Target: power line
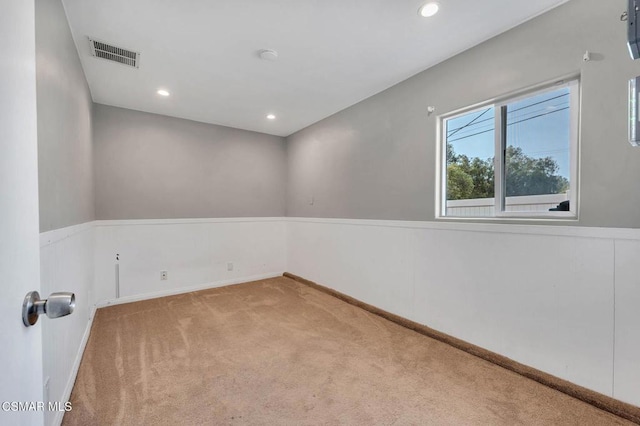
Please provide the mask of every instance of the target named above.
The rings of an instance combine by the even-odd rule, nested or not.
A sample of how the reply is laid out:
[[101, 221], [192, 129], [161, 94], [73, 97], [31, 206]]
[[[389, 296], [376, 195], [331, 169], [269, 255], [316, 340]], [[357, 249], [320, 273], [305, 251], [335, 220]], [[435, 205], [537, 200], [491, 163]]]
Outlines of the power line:
[[[566, 149], [547, 150], [535, 151], [529, 152], [531, 151], [528, 151], [524, 153], [528, 155], [545, 154], [555, 154], [564, 153], [568, 154], [569, 152], [568, 148]], [[508, 146], [512, 146], [516, 147], [515, 145], [510, 145]]]
[[[493, 122], [485, 124], [480, 124], [480, 122], [477, 122], [470, 126], [465, 130], [461, 131], [459, 137], [466, 132], [471, 131], [476, 131], [482, 128], [490, 127], [486, 130], [493, 130], [494, 126]], [[547, 107], [522, 114], [521, 118], [522, 118], [528, 115], [534, 114], [538, 114], [544, 111], [548, 111]], [[567, 107], [568, 109], [568, 104], [560, 104], [556, 105], [552, 105], [554, 111], [559, 108], [563, 108]], [[510, 125], [513, 123], [507, 123]], [[452, 135], [448, 135], [449, 138]], [[486, 120], [481, 120], [484, 121]]]
[[564, 110], [568, 110], [569, 106], [561, 108], [555, 110], [524, 119], [518, 121], [513, 123], [509, 123], [508, 126], [510, 126], [527, 121], [544, 116], [563, 111]]
[[486, 133], [495, 131], [493, 130], [495, 129], [490, 129], [488, 130], [479, 132], [466, 136], [460, 137], [456, 139], [450, 140], [448, 138], [447, 143], [449, 143], [461, 140], [475, 136]]
[[[458, 132], [464, 133], [464, 131], [473, 131], [478, 128], [489, 126], [492, 128], [494, 127], [493, 117], [492, 118], [481, 120], [474, 123], [467, 123], [467, 125], [452, 130], [450, 131], [456, 130], [456, 132], [451, 133], [447, 136], [449, 137]], [[569, 107], [569, 103], [562, 102], [562, 103], [554, 105], [549, 105], [543, 108], [521, 114], [519, 118], [532, 114], [538, 114], [539, 112], [546, 111], [550, 108], [554, 108], [553, 109]], [[538, 104], [538, 103], [529, 106], [517, 109], [520, 111]], [[516, 111], [509, 111], [509, 114]], [[466, 127], [466, 130], [463, 129]]]
[[[472, 121], [460, 127], [455, 128], [447, 131], [448, 133], [450, 132], [454, 132], [448, 135], [449, 136], [450, 136], [455, 133], [466, 127], [467, 127], [475, 121]], [[494, 120], [493, 116], [492, 118], [489, 118], [475, 122], [475, 124], [479, 124], [487, 121]], [[494, 107], [492, 107], [487, 110], [484, 111], [483, 114], [492, 109]], [[480, 116], [477, 116], [476, 119], [477, 120]]]
[[[553, 97], [534, 103], [512, 110], [507, 113], [509, 114], [528, 108], [556, 99], [564, 97], [569, 96], [569, 93], [565, 93], [560, 95]], [[477, 124], [487, 121], [491, 120], [494, 118], [489, 118], [479, 121], [475, 121], [481, 116], [478, 116], [473, 120], [469, 123], [460, 127], [453, 129], [447, 131], [450, 132], [455, 132], [448, 135], [451, 136], [453, 134], [462, 129], [475, 122]], [[492, 106], [489, 110], [493, 108]], [[485, 113], [481, 114], [482, 115]]]
[[465, 125], [457, 129], [452, 133], [447, 136], [449, 137], [455, 134], [461, 130], [473, 124], [477, 120], [493, 108], [488, 108], [468, 123]]
[[[507, 126], [511, 126], [517, 124], [548, 115], [559, 112], [569, 109], [568, 105], [567, 107], [562, 108], [551, 111], [531, 117], [514, 122], [507, 125]], [[484, 131], [465, 136], [450, 140], [447, 137], [447, 143], [458, 141], [464, 139], [474, 136], [494, 131], [494, 129], [490, 129], [485, 131]]]
[[509, 111], [508, 113], [511, 113], [516, 112], [520, 110], [525, 109], [529, 107], [537, 105], [556, 99], [563, 97], [569, 96], [569, 92], [564, 94], [553, 97], [525, 106]]

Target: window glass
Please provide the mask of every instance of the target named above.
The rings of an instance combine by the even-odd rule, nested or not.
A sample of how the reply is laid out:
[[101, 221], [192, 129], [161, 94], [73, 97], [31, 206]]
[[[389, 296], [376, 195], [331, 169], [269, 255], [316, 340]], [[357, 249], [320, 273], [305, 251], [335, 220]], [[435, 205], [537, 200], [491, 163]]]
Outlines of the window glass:
[[492, 106], [446, 120], [446, 216], [494, 216], [495, 195], [494, 188], [494, 168], [493, 164], [495, 140], [495, 108]]
[[578, 93], [578, 83], [575, 79], [522, 96], [503, 99], [497, 104], [472, 109], [442, 119], [442, 148], [444, 152], [441, 168], [443, 183], [441, 197], [441, 215], [452, 217], [528, 216], [533, 217], [555, 216], [562, 217], [577, 217], [575, 202], [577, 191], [575, 179], [577, 175]]
[[[505, 211], [545, 211], [563, 202], [569, 202], [570, 179], [570, 91], [568, 86], [560, 89], [529, 97], [507, 105], [505, 168]], [[544, 195], [556, 197], [540, 197]]]

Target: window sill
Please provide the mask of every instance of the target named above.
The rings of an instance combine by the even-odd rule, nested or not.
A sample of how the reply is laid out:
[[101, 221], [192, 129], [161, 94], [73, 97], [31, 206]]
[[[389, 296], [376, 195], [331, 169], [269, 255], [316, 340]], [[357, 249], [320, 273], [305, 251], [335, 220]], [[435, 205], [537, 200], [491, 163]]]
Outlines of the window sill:
[[522, 223], [527, 222], [562, 222], [567, 223], [576, 222], [580, 219], [577, 215], [570, 212], [566, 212], [571, 214], [559, 215], [554, 215], [534, 216], [529, 214], [517, 215], [508, 214], [510, 215], [485, 217], [469, 216], [436, 216], [435, 219], [439, 221], [443, 221], [462, 222], [467, 221], [506, 222]]

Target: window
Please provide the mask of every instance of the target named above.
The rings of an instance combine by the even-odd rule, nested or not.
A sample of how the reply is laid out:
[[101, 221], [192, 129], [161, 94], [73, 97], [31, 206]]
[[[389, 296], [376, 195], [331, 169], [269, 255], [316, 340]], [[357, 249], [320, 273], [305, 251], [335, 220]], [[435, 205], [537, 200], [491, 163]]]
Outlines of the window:
[[544, 217], [576, 218], [577, 185], [579, 84], [577, 80], [565, 81], [517, 96], [502, 99], [498, 102], [441, 117], [441, 153], [440, 166], [439, 217]]

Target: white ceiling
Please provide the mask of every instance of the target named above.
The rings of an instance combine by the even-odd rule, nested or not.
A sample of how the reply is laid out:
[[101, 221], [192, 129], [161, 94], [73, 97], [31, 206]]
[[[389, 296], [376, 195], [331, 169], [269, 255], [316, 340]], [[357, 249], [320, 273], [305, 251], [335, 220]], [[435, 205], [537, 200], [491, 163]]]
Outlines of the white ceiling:
[[[562, 3], [567, 0], [440, 0], [442, 10], [433, 18], [421, 18], [417, 13], [421, 0], [63, 0], [94, 102], [278, 135], [286, 136], [362, 100], [452, 56]], [[91, 57], [87, 36], [141, 52], [140, 69], [135, 69]], [[264, 48], [278, 50], [279, 58], [274, 63], [259, 59], [257, 51]], [[156, 94], [158, 88], [166, 88], [172, 95], [165, 99]], [[268, 112], [278, 115], [273, 122], [266, 119]]]

